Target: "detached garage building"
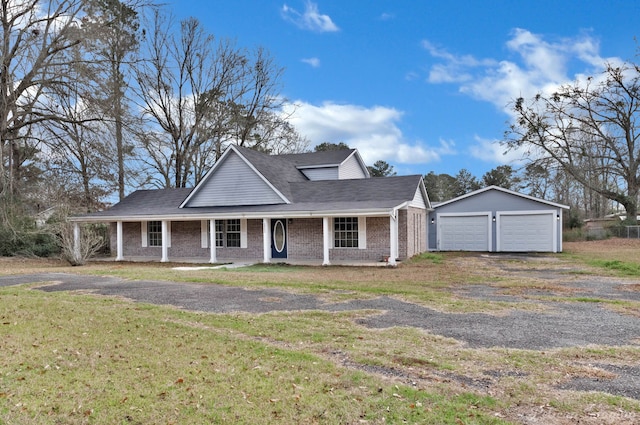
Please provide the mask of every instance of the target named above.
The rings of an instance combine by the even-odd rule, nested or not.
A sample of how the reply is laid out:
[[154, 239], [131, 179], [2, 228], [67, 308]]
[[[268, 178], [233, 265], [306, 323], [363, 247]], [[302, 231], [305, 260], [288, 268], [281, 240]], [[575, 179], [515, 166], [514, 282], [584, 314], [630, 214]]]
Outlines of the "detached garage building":
[[494, 186], [490, 186], [442, 203], [434, 204], [428, 218], [429, 234], [429, 249], [440, 251], [526, 252], [562, 252], [562, 210], [570, 208], [568, 206], [547, 201]]

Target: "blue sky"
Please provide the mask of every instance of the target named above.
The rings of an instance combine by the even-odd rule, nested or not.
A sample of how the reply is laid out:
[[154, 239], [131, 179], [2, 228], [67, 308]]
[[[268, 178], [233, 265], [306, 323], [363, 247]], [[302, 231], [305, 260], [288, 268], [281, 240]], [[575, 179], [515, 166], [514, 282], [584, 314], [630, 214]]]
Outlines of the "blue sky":
[[464, 167], [477, 177], [501, 164], [522, 165], [518, 152], [503, 155], [504, 150], [499, 144], [511, 118], [508, 105], [516, 96], [528, 96], [601, 70], [605, 62], [636, 61], [640, 2], [613, 0], [448, 1], [354, 0], [168, 0], [168, 8], [178, 19], [193, 16], [202, 21], [208, 31], [219, 37], [234, 38], [241, 47], [264, 46], [284, 70], [282, 94], [296, 106], [292, 124], [312, 142], [310, 147], [323, 142], [344, 142], [359, 149], [368, 165], [381, 158], [393, 165], [398, 174], [456, 173]]

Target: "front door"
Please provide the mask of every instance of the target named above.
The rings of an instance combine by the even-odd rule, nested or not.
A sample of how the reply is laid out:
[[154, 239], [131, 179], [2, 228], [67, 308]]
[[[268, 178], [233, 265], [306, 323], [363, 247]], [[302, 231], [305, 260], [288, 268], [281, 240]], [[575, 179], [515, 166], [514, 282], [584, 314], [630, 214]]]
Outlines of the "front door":
[[282, 259], [287, 258], [287, 223], [285, 219], [271, 219], [271, 258], [277, 258]]

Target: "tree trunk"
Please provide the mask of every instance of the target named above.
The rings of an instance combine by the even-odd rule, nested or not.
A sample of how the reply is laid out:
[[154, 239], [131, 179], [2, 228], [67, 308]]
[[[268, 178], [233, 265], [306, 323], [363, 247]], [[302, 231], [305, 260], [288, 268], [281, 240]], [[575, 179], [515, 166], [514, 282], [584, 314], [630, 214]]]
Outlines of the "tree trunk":
[[637, 196], [638, 194], [636, 190], [633, 195], [630, 195], [628, 201], [622, 204], [626, 211], [626, 216], [625, 223], [629, 225], [637, 225], [638, 223], [637, 217], [638, 213]]

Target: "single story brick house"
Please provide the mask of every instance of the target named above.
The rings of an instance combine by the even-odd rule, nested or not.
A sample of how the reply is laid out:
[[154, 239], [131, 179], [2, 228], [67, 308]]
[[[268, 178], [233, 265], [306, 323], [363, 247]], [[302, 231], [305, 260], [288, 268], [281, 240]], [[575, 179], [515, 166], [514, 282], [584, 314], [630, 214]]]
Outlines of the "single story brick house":
[[429, 225], [428, 237], [430, 250], [445, 251], [514, 252], [562, 252], [562, 224], [563, 210], [569, 209], [568, 206], [544, 200], [495, 186], [489, 186], [447, 201], [433, 204], [433, 208], [428, 214]]
[[145, 258], [163, 261], [207, 261], [212, 263], [243, 260], [261, 262], [303, 260], [325, 265], [342, 261], [361, 261], [376, 262], [386, 259], [390, 265], [427, 250], [427, 215], [431, 207], [421, 175], [372, 178], [356, 149], [297, 154], [271, 155], [232, 145], [225, 152], [203, 179], [195, 188], [185, 188], [136, 191], [108, 210], [71, 218], [79, 235], [79, 222], [105, 222], [111, 224], [111, 247], [116, 260]]

